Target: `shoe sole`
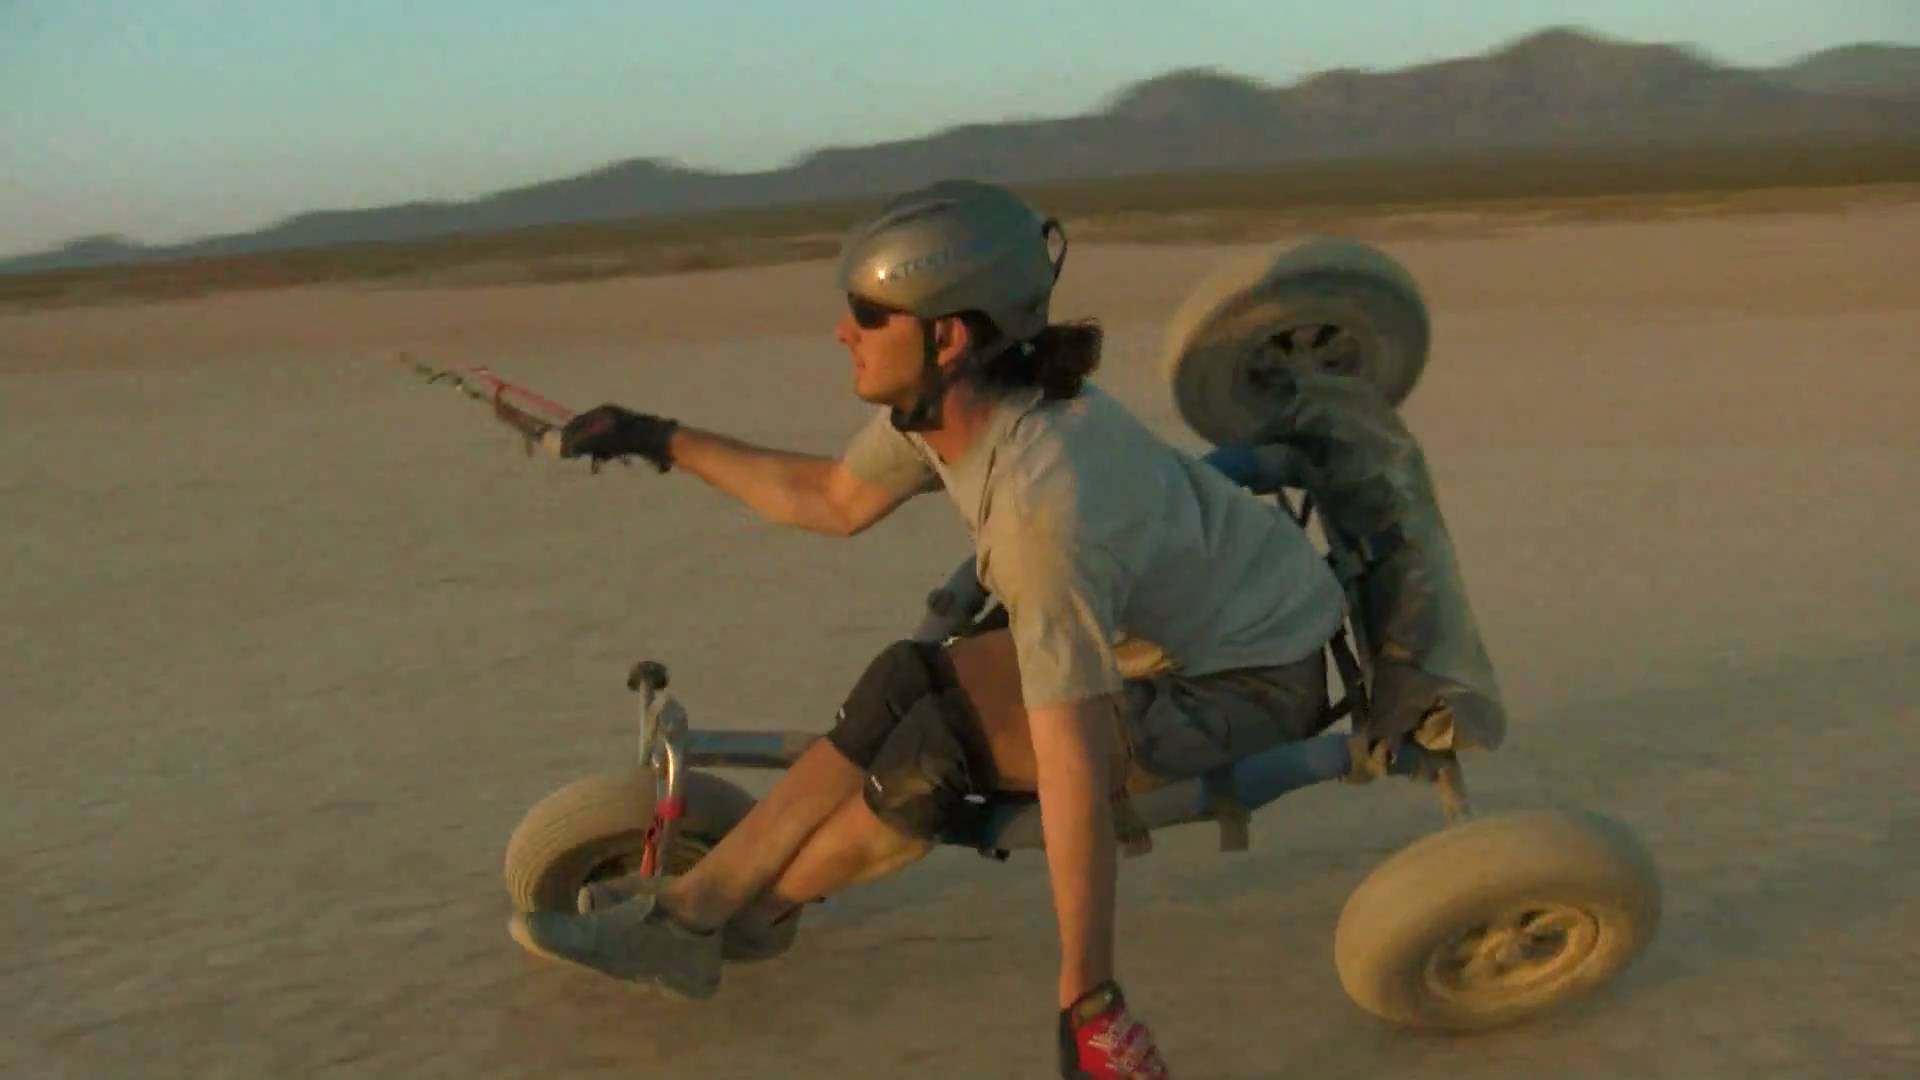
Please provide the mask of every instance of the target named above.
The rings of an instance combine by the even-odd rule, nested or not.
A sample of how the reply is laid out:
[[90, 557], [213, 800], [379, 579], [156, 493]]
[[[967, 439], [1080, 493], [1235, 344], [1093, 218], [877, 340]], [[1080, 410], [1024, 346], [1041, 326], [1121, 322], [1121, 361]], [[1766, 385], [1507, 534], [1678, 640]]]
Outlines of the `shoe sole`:
[[717, 994], [718, 983], [689, 990], [670, 983], [661, 975], [632, 975], [613, 973], [544, 947], [533, 937], [523, 916], [516, 914], [510, 917], [508, 924], [509, 936], [527, 952], [542, 959], [587, 971], [600, 976], [625, 981], [656, 990], [666, 996], [682, 1002], [706, 1001]]

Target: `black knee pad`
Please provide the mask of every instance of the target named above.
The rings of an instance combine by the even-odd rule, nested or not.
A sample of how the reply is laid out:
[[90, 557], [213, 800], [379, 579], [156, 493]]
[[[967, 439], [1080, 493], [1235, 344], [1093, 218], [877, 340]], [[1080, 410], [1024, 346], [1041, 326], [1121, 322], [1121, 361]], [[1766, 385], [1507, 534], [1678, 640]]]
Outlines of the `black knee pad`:
[[941, 646], [901, 640], [881, 651], [870, 664], [847, 697], [826, 739], [855, 765], [870, 772], [884, 744], [909, 713], [926, 696], [958, 686], [951, 662]]
[[986, 819], [987, 797], [995, 785], [990, 750], [985, 746], [984, 732], [964, 692], [956, 688], [931, 693], [916, 703], [884, 742], [872, 766], [863, 792], [866, 804], [880, 820], [908, 834], [934, 842], [976, 844]]

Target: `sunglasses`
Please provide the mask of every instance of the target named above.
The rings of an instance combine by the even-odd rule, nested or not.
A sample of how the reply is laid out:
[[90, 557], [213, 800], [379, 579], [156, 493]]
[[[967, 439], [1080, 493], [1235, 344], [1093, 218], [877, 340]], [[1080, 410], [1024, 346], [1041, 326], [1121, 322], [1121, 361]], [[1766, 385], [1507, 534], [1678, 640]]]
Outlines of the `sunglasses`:
[[856, 324], [863, 329], [872, 330], [884, 327], [895, 314], [905, 314], [900, 310], [854, 294], [848, 293], [849, 309]]

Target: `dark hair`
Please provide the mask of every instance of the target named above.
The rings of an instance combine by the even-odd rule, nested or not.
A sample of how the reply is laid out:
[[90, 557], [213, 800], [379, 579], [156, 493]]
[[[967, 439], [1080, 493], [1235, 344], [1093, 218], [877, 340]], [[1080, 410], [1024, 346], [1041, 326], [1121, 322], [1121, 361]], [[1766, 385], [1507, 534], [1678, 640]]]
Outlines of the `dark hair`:
[[[1046, 399], [1070, 399], [1079, 394], [1085, 380], [1099, 365], [1105, 332], [1095, 320], [1087, 319], [1049, 325], [1027, 344], [1006, 349], [988, 361], [980, 377], [989, 386], [1013, 388], [1038, 386]], [[1002, 335], [990, 320], [976, 312], [960, 315], [976, 347], [991, 346], [999, 341]]]

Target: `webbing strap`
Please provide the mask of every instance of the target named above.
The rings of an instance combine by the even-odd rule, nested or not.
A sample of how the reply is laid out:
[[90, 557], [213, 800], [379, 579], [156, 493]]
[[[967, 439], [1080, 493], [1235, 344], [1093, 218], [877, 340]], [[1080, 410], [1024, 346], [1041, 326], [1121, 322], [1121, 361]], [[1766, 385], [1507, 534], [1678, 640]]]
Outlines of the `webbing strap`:
[[1152, 841], [1150, 833], [1128, 794], [1123, 793], [1114, 798], [1111, 804], [1116, 837], [1123, 853], [1130, 857], [1148, 854], [1152, 849]]
[[1225, 767], [1211, 771], [1202, 777], [1208, 808], [1219, 827], [1221, 851], [1245, 851], [1249, 848], [1251, 812], [1232, 792], [1230, 770]]
[[1344, 703], [1353, 716], [1353, 726], [1356, 731], [1363, 730], [1370, 719], [1370, 704], [1364, 679], [1357, 659], [1349, 642], [1346, 628], [1343, 626], [1332, 638], [1328, 645], [1345, 691]]

